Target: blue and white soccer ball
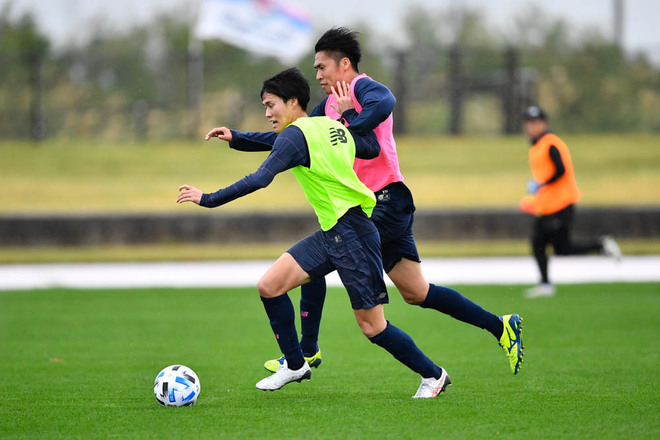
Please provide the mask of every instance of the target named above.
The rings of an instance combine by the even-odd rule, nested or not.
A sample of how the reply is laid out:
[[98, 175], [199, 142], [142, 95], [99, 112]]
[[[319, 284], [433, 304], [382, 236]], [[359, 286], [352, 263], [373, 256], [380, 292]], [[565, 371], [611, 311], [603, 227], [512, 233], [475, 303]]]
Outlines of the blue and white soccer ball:
[[197, 400], [201, 390], [199, 378], [193, 370], [183, 365], [172, 365], [163, 369], [157, 376], [154, 383], [154, 393], [156, 398], [161, 405], [168, 406], [186, 406], [193, 405]]

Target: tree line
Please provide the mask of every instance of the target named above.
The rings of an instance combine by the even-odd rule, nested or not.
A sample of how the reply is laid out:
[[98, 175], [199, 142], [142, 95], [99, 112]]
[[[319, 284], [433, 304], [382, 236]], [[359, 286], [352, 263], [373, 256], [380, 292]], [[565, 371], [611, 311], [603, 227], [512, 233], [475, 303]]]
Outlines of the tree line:
[[[529, 10], [512, 20], [510, 32], [504, 37], [489, 29], [481, 13], [469, 10], [433, 12], [418, 8], [410, 10], [405, 20], [406, 37], [393, 49], [361, 25], [364, 57], [359, 69], [389, 86], [396, 95], [400, 132], [437, 134], [454, 132], [456, 85], [465, 85], [459, 108], [463, 133], [482, 133], [511, 132], [511, 121], [505, 121], [508, 114], [521, 112], [523, 105], [533, 102], [546, 107], [555, 129], [571, 132], [660, 132], [660, 70], [650, 62], [647, 54], [626, 54], [618, 45], [598, 33], [585, 31], [577, 36], [559, 19], [542, 19], [542, 10]], [[192, 100], [189, 43], [190, 25], [176, 16], [162, 15], [122, 33], [108, 34], [99, 33], [82, 44], [58, 47], [39, 31], [31, 14], [12, 19], [8, 6], [0, 11], [0, 139], [84, 138], [117, 141], [139, 139], [175, 139], [194, 136], [219, 123], [242, 129], [267, 129], [257, 93], [264, 78], [286, 67], [273, 58], [255, 56], [220, 41], [205, 41], [202, 53], [202, 93], [199, 101]], [[313, 54], [298, 64], [314, 85]], [[321, 87], [313, 87], [312, 103], [322, 99]], [[456, 76], [456, 52], [460, 53], [460, 76]], [[500, 99], [516, 92], [516, 100]], [[511, 53], [515, 54], [515, 69], [511, 69]], [[502, 80], [507, 75], [516, 82]]]

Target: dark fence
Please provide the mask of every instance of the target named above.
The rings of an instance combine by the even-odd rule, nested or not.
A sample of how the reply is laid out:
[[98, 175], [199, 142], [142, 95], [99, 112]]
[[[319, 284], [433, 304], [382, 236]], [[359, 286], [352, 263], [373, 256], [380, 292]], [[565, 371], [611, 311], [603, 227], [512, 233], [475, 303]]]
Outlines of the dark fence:
[[[0, 216], [0, 246], [86, 246], [108, 244], [275, 242], [293, 242], [317, 229], [318, 225], [314, 216], [307, 214], [294, 214], [261, 213], [238, 215], [120, 215], [66, 216]], [[529, 236], [532, 217], [515, 211], [503, 210], [425, 211], [416, 212], [415, 235], [418, 240], [464, 240], [525, 239]], [[577, 237], [611, 234], [619, 238], [660, 238], [660, 207], [655, 208], [582, 208], [577, 211], [575, 233]]]
[[[162, 53], [161, 69], [149, 68], [139, 50], [125, 41], [122, 50], [99, 47], [91, 55], [75, 51], [59, 56], [42, 51], [27, 52], [0, 48], [0, 139], [32, 138], [38, 140], [46, 138], [104, 138], [117, 141], [195, 137], [214, 121], [223, 120], [234, 128], [260, 113], [252, 92], [241, 91], [248, 78], [237, 79], [217, 60], [223, 58], [207, 44], [202, 58], [183, 49], [172, 49]], [[501, 133], [520, 133], [522, 109], [532, 102], [537, 75], [533, 69], [522, 66], [520, 60], [523, 55], [518, 49], [510, 48], [504, 51], [454, 46], [420, 53], [398, 52], [391, 54], [396, 63], [393, 71], [370, 72], [378, 78], [391, 75], [395, 78], [390, 86], [397, 97], [396, 118], [396, 133], [402, 134], [425, 127], [425, 131], [459, 134], [465, 132], [465, 105], [472, 97], [493, 97], [500, 102], [498, 111], [492, 118], [502, 121]], [[406, 123], [408, 109], [421, 102], [432, 102], [434, 108], [449, 113], [449, 127], [428, 123], [416, 124], [411, 130]], [[240, 65], [240, 69], [253, 69], [264, 73], [246, 72], [256, 77], [253, 84], [260, 84], [262, 79], [272, 74], [273, 66], [268, 64]], [[319, 88], [312, 88], [312, 103], [324, 97]], [[220, 95], [230, 101], [224, 105], [216, 105]], [[445, 71], [443, 60], [448, 62]]]

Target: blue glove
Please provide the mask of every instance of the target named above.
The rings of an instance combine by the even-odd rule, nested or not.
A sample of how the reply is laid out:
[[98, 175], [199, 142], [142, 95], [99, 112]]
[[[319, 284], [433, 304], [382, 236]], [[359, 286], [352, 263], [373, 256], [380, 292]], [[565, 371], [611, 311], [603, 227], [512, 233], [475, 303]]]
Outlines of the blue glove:
[[530, 179], [527, 183], [527, 193], [534, 195], [537, 193], [541, 185], [538, 184], [534, 179]]

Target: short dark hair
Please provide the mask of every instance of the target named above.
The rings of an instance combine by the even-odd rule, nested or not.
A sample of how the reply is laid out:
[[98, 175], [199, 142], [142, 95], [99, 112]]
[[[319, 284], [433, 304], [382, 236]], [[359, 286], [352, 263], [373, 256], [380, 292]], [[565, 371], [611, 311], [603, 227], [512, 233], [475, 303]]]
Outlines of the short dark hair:
[[343, 58], [347, 56], [356, 72], [359, 72], [358, 65], [361, 59], [361, 50], [358, 38], [359, 32], [350, 30], [344, 27], [336, 27], [327, 31], [320, 37], [315, 46], [315, 53], [326, 51], [330, 57], [338, 63]]
[[265, 80], [259, 96], [263, 99], [263, 94], [268, 93], [277, 96], [286, 102], [293, 98], [297, 98], [299, 104], [305, 112], [310, 99], [310, 88], [309, 83], [300, 70], [294, 67], [285, 70]]

